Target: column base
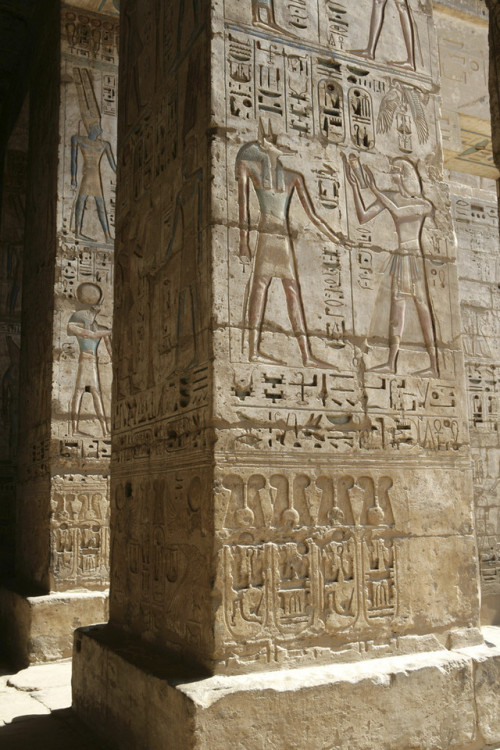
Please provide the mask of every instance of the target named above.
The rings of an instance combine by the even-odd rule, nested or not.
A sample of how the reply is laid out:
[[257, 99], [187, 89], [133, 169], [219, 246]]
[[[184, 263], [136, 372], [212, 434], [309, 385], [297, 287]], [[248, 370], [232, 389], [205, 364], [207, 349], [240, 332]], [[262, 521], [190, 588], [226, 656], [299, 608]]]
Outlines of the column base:
[[481, 613], [480, 617], [482, 625], [489, 625], [500, 626], [500, 594], [488, 594], [483, 592], [481, 599]]
[[75, 628], [85, 625], [108, 621], [108, 591], [84, 591], [64, 592], [35, 596], [27, 596], [12, 588], [0, 587], [0, 642], [3, 655], [14, 667], [23, 668], [31, 664], [51, 661], [71, 657], [73, 646], [73, 635]]
[[111, 747], [143, 750], [227, 750], [302, 750], [307, 747], [317, 750], [370, 750], [381, 747], [391, 750], [406, 748], [478, 750], [500, 743], [500, 628], [485, 628], [485, 644], [454, 650], [445, 650], [376, 659], [363, 662], [255, 673], [246, 675], [204, 677], [187, 668], [180, 657], [164, 657], [105, 625], [77, 630], [73, 663], [73, 708]]

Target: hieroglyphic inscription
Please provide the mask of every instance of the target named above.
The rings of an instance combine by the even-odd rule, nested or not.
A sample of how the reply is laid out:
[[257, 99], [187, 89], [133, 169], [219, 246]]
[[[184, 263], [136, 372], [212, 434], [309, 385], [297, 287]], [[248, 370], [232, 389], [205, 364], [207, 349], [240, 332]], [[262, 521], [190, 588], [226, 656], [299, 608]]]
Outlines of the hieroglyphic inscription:
[[[121, 175], [124, 199], [121, 206], [123, 218], [121, 243], [126, 243], [127, 251], [120, 254], [116, 272], [119, 280], [116, 303], [119, 310], [126, 310], [131, 322], [125, 334], [118, 335], [117, 399], [114, 417], [116, 458], [119, 462], [160, 456], [173, 451], [202, 448], [207, 445], [207, 414], [209, 371], [206, 362], [208, 353], [205, 312], [208, 292], [204, 230], [206, 215], [204, 154], [197, 134], [206, 94], [202, 89], [204, 70], [201, 66], [200, 46], [196, 41], [201, 30], [202, 15], [191, 17], [190, 9], [183, 7], [172, 11], [167, 33], [170, 56], [154, 70], [167, 95], [151, 98], [153, 111], [139, 106], [134, 128], [128, 133], [122, 153]], [[149, 12], [168, 23], [159, 6]], [[244, 65], [240, 58], [241, 73], [235, 75], [244, 81]], [[135, 88], [135, 71], [128, 82]], [[131, 36], [139, 32], [131, 27], [127, 33]], [[137, 104], [141, 104], [141, 93], [136, 91]]]
[[[228, 177], [228, 205], [233, 219], [238, 209], [240, 237], [228, 230], [230, 344], [234, 395], [221, 426], [234, 429], [228, 445], [246, 451], [267, 445], [282, 451], [394, 450], [398, 452], [457, 451], [468, 439], [461, 411], [465, 399], [453, 386], [457, 366], [455, 346], [456, 326], [451, 313], [456, 282], [450, 270], [455, 254], [450, 219], [443, 210], [444, 189], [436, 185], [436, 172], [423, 165], [437, 140], [435, 91], [431, 78], [425, 12], [406, 3], [397, 4], [402, 57], [398, 63], [385, 56], [389, 20], [384, 21], [384, 4], [367, 3], [366, 48], [355, 47], [363, 32], [352, 28], [351, 9], [331, 1], [324, 6], [331, 26], [330, 42], [321, 34], [315, 41], [309, 25], [300, 45], [285, 30], [286, 20], [277, 7], [237, 22], [228, 6], [225, 43], [227, 102], [225, 113], [228, 125], [248, 134], [244, 146], [227, 145], [227, 172], [235, 171], [236, 184]], [[290, 189], [282, 216], [288, 227], [282, 232], [265, 224], [269, 206], [280, 190], [279, 175], [299, 174], [303, 188]], [[308, 216], [316, 215], [305, 231], [298, 209], [305, 189], [311, 201]], [[297, 348], [293, 354], [294, 337], [305, 367], [311, 356], [319, 363], [317, 371], [298, 371]], [[258, 392], [265, 378], [280, 379], [283, 387], [267, 388], [266, 401], [259, 402]], [[313, 397], [297, 399], [289, 390], [294, 381]], [[253, 366], [260, 363], [285, 366], [279, 373]], [[312, 267], [322, 269], [320, 285], [313, 281]], [[335, 233], [333, 238], [322, 230], [322, 220]], [[297, 289], [297, 313], [293, 309], [295, 284]], [[420, 394], [413, 402], [407, 392]], [[435, 394], [431, 400], [423, 392], [428, 390]], [[381, 72], [387, 64], [391, 76]]]
[[118, 27], [115, 20], [89, 13], [77, 12], [72, 9], [66, 8], [63, 12], [62, 24], [65, 33], [63, 37], [67, 43], [71, 55], [92, 61], [98, 61], [118, 65]]
[[267, 445], [278, 451], [291, 450], [293, 454], [307, 449], [314, 453], [327, 452], [347, 452], [353, 449], [367, 451], [393, 450], [409, 454], [426, 450], [430, 451], [459, 450], [466, 438], [465, 424], [459, 413], [456, 387], [442, 385], [435, 381], [423, 381], [414, 377], [396, 377], [389, 375], [365, 374], [364, 388], [360, 388], [355, 376], [341, 376], [326, 372], [287, 371], [269, 367], [262, 375], [253, 374], [251, 381], [245, 381], [243, 374], [235, 372], [232, 390], [234, 395], [232, 401], [238, 421], [233, 427], [232, 445], [236, 449], [259, 449]]
[[261, 118], [271, 118], [277, 132], [284, 131], [295, 135], [323, 136], [328, 142], [342, 143], [349, 131], [353, 145], [363, 149], [371, 149], [375, 143], [375, 116], [370, 89], [382, 93], [386, 91], [386, 83], [383, 77], [375, 75], [367, 69], [354, 68], [323, 56], [303, 51], [299, 54], [296, 47], [285, 43], [267, 42], [230, 31], [226, 34], [226, 74], [229, 116], [241, 120], [257, 120]]

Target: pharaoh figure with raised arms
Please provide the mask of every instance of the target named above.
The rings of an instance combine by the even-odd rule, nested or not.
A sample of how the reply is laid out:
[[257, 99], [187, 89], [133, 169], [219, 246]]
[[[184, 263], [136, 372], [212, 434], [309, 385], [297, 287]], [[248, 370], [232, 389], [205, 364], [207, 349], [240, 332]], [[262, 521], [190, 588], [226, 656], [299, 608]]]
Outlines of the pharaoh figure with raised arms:
[[281, 157], [292, 152], [278, 144], [278, 137], [273, 133], [270, 122], [266, 133], [261, 120], [257, 139], [241, 147], [236, 158], [236, 176], [238, 183], [240, 242], [239, 254], [243, 262], [251, 263], [252, 255], [249, 244], [250, 216], [249, 187], [253, 185], [259, 202], [260, 214], [257, 245], [253, 262], [253, 270], [248, 299], [248, 319], [245, 323], [249, 331], [249, 360], [255, 362], [284, 364], [281, 360], [262, 352], [260, 348], [261, 331], [271, 280], [276, 277], [281, 280], [285, 296], [289, 318], [300, 349], [304, 366], [331, 367], [312, 355], [310, 345], [296, 263], [289, 227], [289, 214], [292, 197], [296, 193], [308, 217], [323, 235], [333, 242], [337, 242], [338, 238], [326, 223], [316, 213], [302, 174], [282, 166]]
[[[423, 376], [438, 376], [438, 368], [433, 320], [421, 245], [421, 235], [425, 220], [435, 212], [432, 204], [423, 197], [420, 178], [415, 167], [407, 158], [397, 158], [393, 160], [391, 174], [396, 186], [396, 190], [383, 191], [378, 188], [371, 170], [364, 165], [357, 173], [344, 156], [346, 176], [352, 188], [357, 216], [361, 224], [367, 223], [386, 210], [395, 225], [399, 246], [393, 253], [389, 272], [392, 278], [389, 331], [389, 356], [387, 362], [370, 369], [382, 373], [395, 373], [405, 321], [407, 302], [413, 299], [430, 362], [429, 367], [414, 373]], [[376, 199], [366, 207], [361, 191], [362, 187], [367, 188]], [[366, 185], [360, 185], [360, 178]]]

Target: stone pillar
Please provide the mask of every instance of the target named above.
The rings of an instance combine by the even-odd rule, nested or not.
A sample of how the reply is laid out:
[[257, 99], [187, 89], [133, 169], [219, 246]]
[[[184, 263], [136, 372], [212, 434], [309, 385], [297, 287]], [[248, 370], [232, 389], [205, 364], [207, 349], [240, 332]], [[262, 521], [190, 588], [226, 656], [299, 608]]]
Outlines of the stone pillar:
[[22, 263], [24, 239], [29, 106], [26, 100], [5, 150], [4, 161], [0, 231], [0, 381], [0, 565], [2, 580], [14, 575], [15, 546], [16, 482], [17, 469], [19, 377]]
[[498, 379], [500, 364], [498, 305], [498, 285], [500, 281], [498, 219], [496, 187], [498, 172], [493, 159], [488, 78], [489, 62], [487, 9], [470, 3], [466, 15], [464, 6], [451, 1], [445, 6], [440, 6], [436, 17], [442, 78], [442, 107], [441, 124], [446, 168], [451, 192], [453, 218], [457, 237], [459, 285], [467, 382], [470, 437], [474, 465], [473, 476], [477, 539], [480, 562], [482, 603], [481, 624], [500, 624], [500, 490], [498, 483], [500, 448], [498, 428], [499, 410], [498, 399], [500, 386]]
[[439, 68], [431, 6], [372, 2], [177, 2], [125, 1], [119, 124], [120, 165], [117, 200], [118, 263], [115, 316], [110, 623], [76, 632], [74, 662], [74, 706], [116, 748], [262, 748], [475, 747], [500, 738], [500, 729], [490, 727], [477, 689], [475, 664], [484, 657], [497, 684], [500, 652], [491, 659], [479, 632], [479, 589], [463, 359], [460, 341], [455, 244], [439, 136]]
[[1, 605], [6, 643], [11, 656], [19, 663], [70, 656], [73, 627], [107, 619], [107, 589], [109, 582], [109, 487], [112, 293], [116, 155], [116, 110], [118, 47], [118, 18], [114, 16], [54, 3], [40, 30], [31, 90], [29, 182], [27, 209], [26, 256], [23, 284], [23, 335], [20, 381], [21, 394], [18, 517], [17, 582], [2, 594]]
[[489, 88], [493, 143], [493, 151], [495, 162], [498, 166], [500, 162], [500, 134], [498, 126], [500, 119], [500, 39], [500, 8], [496, 0], [485, 0], [489, 11], [489, 45], [490, 55], [489, 59], [490, 63], [489, 70]]

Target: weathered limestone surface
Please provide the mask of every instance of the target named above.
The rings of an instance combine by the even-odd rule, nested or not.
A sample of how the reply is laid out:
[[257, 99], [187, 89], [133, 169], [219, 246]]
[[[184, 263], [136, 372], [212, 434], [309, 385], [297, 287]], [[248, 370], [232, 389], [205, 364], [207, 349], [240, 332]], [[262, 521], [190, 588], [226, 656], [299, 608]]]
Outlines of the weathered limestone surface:
[[480, 557], [483, 623], [500, 623], [500, 495], [498, 487], [499, 438], [498, 433], [498, 391], [497, 374], [499, 366], [498, 287], [500, 280], [498, 260], [499, 251], [498, 214], [495, 179], [499, 176], [493, 160], [488, 89], [488, 31], [486, 20], [473, 15], [454, 18], [447, 13], [436, 15], [442, 78], [442, 125], [445, 153], [445, 164], [449, 169], [453, 216], [458, 248], [458, 266], [464, 350], [467, 376], [469, 424], [474, 470], [475, 525]]
[[[436, 12], [436, 23], [438, 38], [443, 104], [441, 116], [445, 167], [456, 172], [473, 174], [494, 180], [498, 179], [498, 171], [493, 160], [490, 107], [488, 89], [489, 56], [488, 37], [488, 19], [486, 5], [481, 2], [484, 12], [483, 18], [470, 14], [466, 16], [457, 16], [448, 12]], [[437, 9], [442, 11], [443, 7], [438, 4]]]
[[433, 0], [433, 5], [436, 10], [441, 12], [445, 10], [449, 12], [456, 17], [460, 16], [470, 21], [472, 16], [476, 19], [486, 20], [488, 16], [487, 2], [484, 0]]
[[106, 622], [108, 614], [108, 592], [86, 592], [80, 591], [34, 596], [26, 596], [5, 587], [0, 589], [0, 617], [3, 624], [2, 631], [2, 652], [20, 664], [51, 661], [71, 657], [73, 648], [73, 631], [82, 624]]
[[140, 651], [132, 640], [118, 639], [101, 627], [93, 629], [84, 628], [76, 633], [73, 675], [73, 700], [81, 717], [95, 728], [98, 715], [98, 727], [113, 747], [152, 750], [165, 747], [207, 749], [236, 747], [248, 750], [302, 750], [308, 746], [317, 750], [371, 750], [376, 747], [398, 750], [405, 748], [478, 750], [500, 742], [500, 712], [497, 687], [500, 679], [500, 639], [497, 629], [491, 628], [485, 639], [493, 637], [498, 642], [454, 651], [442, 651], [384, 658], [356, 664], [321, 666], [239, 676], [220, 676], [194, 679], [183, 661], [155, 659]]
[[473, 494], [455, 244], [449, 190], [443, 180], [437, 42], [430, 4], [265, 1], [196, 3], [125, 0], [121, 54], [114, 367], [110, 624], [78, 633], [75, 643], [75, 709], [118, 745], [127, 733], [135, 747], [314, 747], [481, 748], [485, 743], [478, 730], [473, 657], [449, 650], [479, 645], [479, 562], [474, 534]]
[[[490, 52], [489, 81], [489, 87], [492, 121], [498, 123], [500, 115], [500, 96], [499, 92], [500, 68], [500, 7], [496, 0], [485, 0], [490, 14], [489, 35], [488, 39]], [[500, 134], [495, 126], [493, 130], [493, 152], [496, 166], [500, 164]]]
[[[109, 483], [111, 367], [111, 341], [115, 183], [115, 145], [118, 44], [118, 19], [53, 2], [40, 30], [30, 104], [30, 148], [26, 246], [28, 259], [24, 267], [23, 339], [20, 380], [22, 441], [19, 462], [17, 573], [24, 595], [73, 590], [105, 590], [109, 583]], [[63, 615], [60, 622], [61, 653], [66, 652], [71, 630], [70, 619]], [[58, 655], [52, 643], [57, 635], [55, 608], [50, 609], [51, 630], [47, 633], [47, 653]], [[103, 613], [102, 598], [98, 593], [94, 609]], [[26, 653], [26, 643], [19, 642], [19, 653]], [[88, 623], [95, 621], [90, 605]], [[22, 590], [14, 583], [13, 592]]]
[[452, 196], [458, 243], [462, 317], [464, 329], [463, 339], [467, 370], [471, 445], [474, 462], [474, 490], [477, 538], [480, 558], [482, 601], [481, 622], [498, 624], [500, 620], [500, 496], [498, 486], [499, 439], [498, 430], [498, 376], [499, 364], [497, 307], [498, 285], [500, 278], [498, 263], [498, 213], [495, 193], [454, 182]]

